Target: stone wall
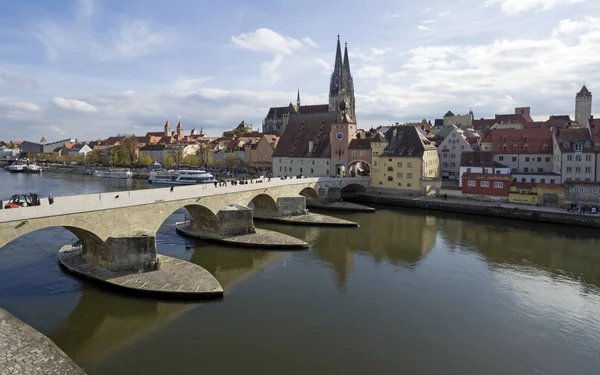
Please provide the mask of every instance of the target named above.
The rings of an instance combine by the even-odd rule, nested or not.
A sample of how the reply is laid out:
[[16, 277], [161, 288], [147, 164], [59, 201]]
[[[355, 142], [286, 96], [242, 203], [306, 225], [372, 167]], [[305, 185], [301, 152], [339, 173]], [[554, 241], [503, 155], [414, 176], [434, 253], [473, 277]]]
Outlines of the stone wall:
[[89, 249], [88, 244], [83, 243], [83, 256], [86, 262], [105, 269], [116, 272], [127, 271], [143, 271], [148, 270], [148, 264], [152, 263], [156, 261], [156, 238], [152, 236], [139, 236], [134, 237], [123, 237], [117, 238], [109, 237], [105, 242], [103, 246], [93, 246]]
[[223, 236], [233, 236], [251, 233], [254, 231], [253, 220], [253, 212], [251, 208], [239, 205], [232, 205], [226, 209], [218, 212], [217, 216], [219, 223], [219, 228], [218, 235]]
[[303, 215], [307, 213], [306, 204], [306, 198], [303, 196], [297, 196], [295, 197], [282, 197], [278, 198], [277, 203], [278, 209], [278, 213], [280, 217], [294, 216]]

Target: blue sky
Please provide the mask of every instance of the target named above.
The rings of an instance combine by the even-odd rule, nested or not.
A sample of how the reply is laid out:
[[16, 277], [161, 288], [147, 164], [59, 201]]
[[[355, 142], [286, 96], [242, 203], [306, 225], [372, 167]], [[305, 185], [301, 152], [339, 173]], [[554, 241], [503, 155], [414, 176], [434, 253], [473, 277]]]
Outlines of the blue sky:
[[[404, 1], [390, 0], [354, 1], [262, 1], [116, 0], [0, 1], [0, 139], [31, 140], [65, 138], [94, 139], [122, 133], [140, 134], [161, 129], [166, 119], [183, 121], [186, 131], [202, 126], [209, 135], [216, 135], [244, 120], [258, 126], [270, 106], [281, 106], [293, 101], [299, 86], [304, 104], [326, 103], [337, 34], [348, 44], [355, 84], [357, 119], [362, 129], [402, 121], [440, 118], [447, 110], [462, 114], [473, 108], [476, 118], [509, 112], [516, 106], [532, 106], [532, 113], [542, 119], [551, 114], [573, 114], [574, 96], [584, 80], [592, 93], [600, 92], [600, 2], [593, 0], [510, 0]], [[600, 97], [593, 106], [598, 114]]]

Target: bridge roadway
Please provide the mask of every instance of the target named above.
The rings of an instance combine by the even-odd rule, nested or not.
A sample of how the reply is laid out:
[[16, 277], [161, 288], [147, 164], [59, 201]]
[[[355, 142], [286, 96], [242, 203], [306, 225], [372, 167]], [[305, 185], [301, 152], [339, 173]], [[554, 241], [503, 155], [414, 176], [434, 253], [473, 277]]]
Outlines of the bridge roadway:
[[25, 234], [42, 228], [62, 226], [78, 237], [82, 244], [84, 258], [86, 263], [112, 271], [146, 271], [155, 266], [156, 254], [155, 236], [162, 223], [176, 210], [185, 207], [193, 218], [198, 231], [224, 236], [245, 234], [253, 229], [253, 212], [261, 216], [282, 217], [299, 215], [306, 212], [306, 199], [325, 201], [339, 200], [343, 189], [354, 191], [367, 191], [369, 186], [369, 178], [292, 178], [284, 179], [274, 178], [269, 181], [241, 185], [217, 187], [210, 185], [179, 186], [153, 189], [55, 197], [52, 206], [45, 197], [39, 206], [0, 210], [0, 247]]

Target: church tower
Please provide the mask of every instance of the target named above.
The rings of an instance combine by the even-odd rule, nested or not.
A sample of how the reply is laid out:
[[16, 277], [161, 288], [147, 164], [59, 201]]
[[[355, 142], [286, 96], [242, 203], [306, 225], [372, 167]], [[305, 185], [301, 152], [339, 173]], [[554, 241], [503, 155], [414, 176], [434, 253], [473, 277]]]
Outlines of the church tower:
[[335, 167], [334, 174], [343, 177], [347, 174], [348, 170], [349, 150], [349, 145], [352, 140], [356, 138], [356, 122], [349, 116], [347, 103], [343, 101], [338, 106], [339, 114], [335, 123], [332, 123], [330, 132], [331, 154], [331, 166]]
[[575, 121], [579, 122], [580, 126], [587, 128], [589, 119], [592, 113], [592, 93], [588, 90], [584, 84], [581, 90], [576, 94], [575, 113]]
[[341, 102], [346, 102], [346, 112], [352, 119], [356, 120], [355, 113], [355, 101], [353, 79], [350, 71], [350, 67], [348, 55], [347, 45], [346, 43], [343, 60], [342, 59], [340, 40], [338, 34], [335, 62], [330, 82], [329, 103], [329, 111], [337, 111]]
[[299, 107], [301, 106], [300, 93], [299, 89], [298, 87], [297, 98], [297, 106]]
[[172, 135], [172, 131], [171, 126], [169, 121], [167, 120], [166, 124], [164, 126], [164, 136], [167, 137], [171, 137]]
[[180, 120], [179, 122], [176, 129], [178, 137], [181, 138], [185, 137], [184, 136], [184, 129], [182, 124]]

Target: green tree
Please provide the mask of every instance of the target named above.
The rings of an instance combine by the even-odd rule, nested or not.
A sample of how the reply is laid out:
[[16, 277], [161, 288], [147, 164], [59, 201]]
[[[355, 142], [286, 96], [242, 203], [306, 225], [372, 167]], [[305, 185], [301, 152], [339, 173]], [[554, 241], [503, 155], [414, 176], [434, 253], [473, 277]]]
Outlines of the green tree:
[[212, 150], [210, 145], [208, 144], [201, 144], [199, 148], [196, 153], [199, 163], [200, 166], [204, 166], [205, 168], [210, 165], [213, 165], [212, 154]]
[[143, 154], [139, 156], [137, 160], [137, 164], [143, 166], [148, 166], [153, 162], [152, 158], [148, 155], [147, 154]]
[[192, 154], [188, 154], [187, 156], [186, 154], [182, 161], [182, 164], [186, 166], [196, 167], [200, 165], [200, 162], [197, 156]]
[[93, 150], [87, 155], [87, 159], [89, 163], [93, 163], [95, 164], [97, 163], [102, 164], [106, 161], [105, 160], [104, 156], [100, 150]]
[[237, 161], [234, 154], [230, 152], [226, 154], [224, 164], [229, 168], [236, 166], [237, 162]]
[[170, 145], [167, 151], [168, 157], [172, 158], [175, 166], [178, 168], [182, 164], [184, 156], [184, 146], [180, 145]]
[[128, 136], [122, 140], [120, 148], [122, 151], [122, 162], [125, 164], [132, 165], [136, 162], [138, 155], [138, 141], [136, 135]]
[[177, 165], [173, 157], [169, 155], [164, 163], [165, 167], [170, 168], [172, 168], [176, 166]]

